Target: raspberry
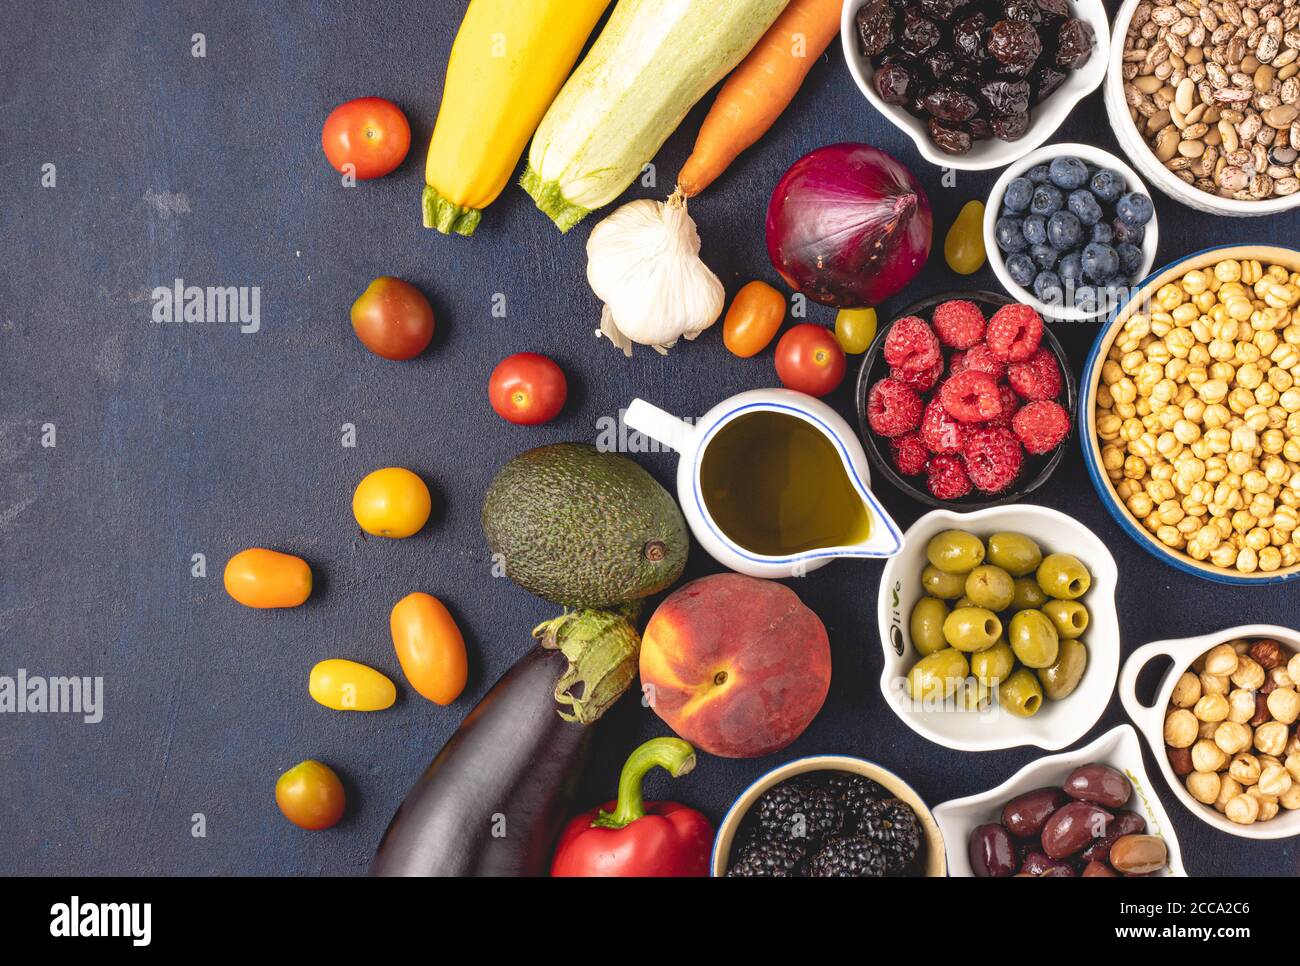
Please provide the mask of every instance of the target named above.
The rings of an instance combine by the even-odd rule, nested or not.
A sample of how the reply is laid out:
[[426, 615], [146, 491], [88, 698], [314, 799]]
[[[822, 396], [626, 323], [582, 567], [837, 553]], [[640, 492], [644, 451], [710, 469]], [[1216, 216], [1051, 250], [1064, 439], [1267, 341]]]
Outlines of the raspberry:
[[1062, 377], [1054, 355], [1047, 348], [1039, 348], [1025, 361], [1011, 363], [1008, 367], [1007, 379], [1013, 389], [1025, 400], [1047, 400], [1054, 399], [1060, 394], [1062, 387]]
[[998, 416], [988, 421], [985, 425], [992, 426], [1010, 427], [1014, 416], [1021, 406], [1021, 399], [1013, 389], [1007, 383], [1000, 383], [998, 388], [1001, 411]]
[[1000, 427], [979, 427], [972, 430], [967, 436], [963, 452], [965, 467], [973, 485], [984, 492], [995, 494], [1006, 490], [1016, 481], [1023, 463], [1023, 452], [1019, 442], [1010, 430]]
[[952, 300], [938, 305], [933, 314], [932, 323], [940, 341], [945, 345], [959, 349], [966, 349], [978, 343], [984, 338], [986, 323], [983, 313], [973, 302], [962, 300]]
[[1014, 303], [1001, 307], [987, 324], [986, 341], [990, 350], [995, 357], [1004, 361], [1024, 361], [1040, 346], [1043, 330], [1043, 320], [1031, 306]]
[[903, 476], [917, 476], [926, 470], [930, 457], [930, 453], [918, 432], [912, 432], [890, 440], [890, 445], [893, 455], [895, 466]]
[[969, 493], [971, 489], [971, 481], [960, 459], [952, 455], [936, 455], [930, 461], [928, 469], [927, 486], [931, 494], [941, 500], [955, 500]]
[[963, 351], [953, 351], [949, 358], [948, 371], [951, 376], [962, 371], [966, 368], [965, 358], [967, 353]]
[[1056, 402], [1040, 400], [1028, 403], [1016, 413], [1012, 422], [1012, 429], [1027, 451], [1032, 454], [1045, 454], [1056, 448], [1069, 434], [1070, 422], [1068, 412]]
[[942, 355], [937, 349], [932, 359], [921, 356], [913, 356], [902, 364], [891, 369], [891, 376], [918, 392], [925, 392], [932, 388], [943, 373], [944, 366]]
[[945, 380], [938, 395], [945, 409], [960, 422], [967, 423], [981, 422], [996, 417], [1001, 411], [997, 382], [989, 374], [967, 370]]
[[987, 373], [1000, 383], [1005, 376], [1007, 365], [995, 356], [986, 343], [981, 343], [972, 347], [964, 354], [963, 369]]
[[916, 429], [921, 419], [923, 405], [919, 395], [899, 380], [887, 377], [876, 382], [870, 390], [867, 403], [867, 416], [870, 427], [877, 433], [886, 437], [895, 437]]
[[920, 429], [921, 439], [930, 451], [937, 454], [955, 454], [961, 451], [964, 438], [964, 430], [961, 424], [946, 412], [939, 398], [932, 398], [925, 408]]
[[934, 358], [941, 355], [939, 341], [934, 332], [924, 320], [914, 316], [910, 316], [898, 320], [890, 327], [884, 343], [883, 353], [887, 363], [893, 368], [902, 367], [915, 357], [925, 360], [927, 364], [932, 364]]

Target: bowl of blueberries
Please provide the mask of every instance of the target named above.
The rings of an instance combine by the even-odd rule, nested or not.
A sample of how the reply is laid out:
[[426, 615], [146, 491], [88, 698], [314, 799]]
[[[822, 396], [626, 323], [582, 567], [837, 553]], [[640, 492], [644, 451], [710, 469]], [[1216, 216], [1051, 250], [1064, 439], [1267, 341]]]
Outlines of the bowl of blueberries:
[[1034, 306], [1044, 316], [1073, 321], [1088, 320], [1107, 313], [1127, 298], [1132, 288], [1151, 271], [1159, 238], [1152, 197], [1136, 173], [1117, 157], [1087, 144], [1066, 143], [1040, 148], [1009, 167], [995, 184], [986, 206], [984, 226], [985, 245], [995, 275], [1013, 297]]

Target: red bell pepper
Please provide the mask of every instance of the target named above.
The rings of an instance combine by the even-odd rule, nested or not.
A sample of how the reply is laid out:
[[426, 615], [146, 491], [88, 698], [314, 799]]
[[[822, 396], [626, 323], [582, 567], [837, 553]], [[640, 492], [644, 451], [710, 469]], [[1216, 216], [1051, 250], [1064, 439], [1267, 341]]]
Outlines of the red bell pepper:
[[690, 772], [696, 762], [693, 746], [678, 738], [655, 738], [633, 750], [620, 774], [617, 801], [574, 817], [562, 831], [553, 860], [551, 876], [612, 877], [707, 876], [714, 830], [708, 819], [698, 811], [672, 802], [642, 802], [643, 777], [656, 766], [664, 768], [675, 778]]

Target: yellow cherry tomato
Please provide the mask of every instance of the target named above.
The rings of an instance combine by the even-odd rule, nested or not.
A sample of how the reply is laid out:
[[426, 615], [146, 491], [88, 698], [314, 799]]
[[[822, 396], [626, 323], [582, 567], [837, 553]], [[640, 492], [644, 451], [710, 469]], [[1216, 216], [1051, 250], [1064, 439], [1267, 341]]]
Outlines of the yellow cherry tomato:
[[762, 281], [752, 281], [740, 289], [734, 298], [723, 322], [723, 338], [725, 347], [738, 357], [745, 358], [751, 357], [762, 351], [771, 341], [780, 326], [785, 314], [786, 304], [784, 296], [772, 286]]
[[975, 273], [983, 266], [986, 256], [983, 233], [984, 203], [973, 199], [964, 205], [946, 235], [944, 249], [945, 258], [950, 268], [957, 274], [968, 275]]
[[852, 309], [844, 308], [837, 313], [835, 325], [835, 337], [847, 354], [861, 354], [869, 348], [876, 334], [877, 328], [877, 316], [875, 308], [864, 308]]
[[405, 538], [417, 533], [428, 520], [431, 510], [431, 497], [427, 486], [419, 476], [406, 468], [390, 467], [371, 472], [358, 484], [353, 497], [353, 513], [360, 527], [368, 533], [389, 538]]
[[308, 599], [312, 588], [312, 573], [308, 564], [299, 557], [261, 548], [250, 548], [240, 552], [229, 560], [224, 571], [224, 588], [234, 600], [246, 606], [259, 609], [296, 607]]
[[395, 650], [407, 680], [418, 693], [437, 704], [446, 705], [454, 701], [464, 689], [467, 678], [467, 655], [463, 637], [453, 617], [442, 602], [427, 593], [416, 592], [405, 597], [394, 606], [390, 618], [390, 627]]
[[292, 823], [305, 830], [321, 830], [330, 828], [342, 818], [346, 805], [346, 795], [342, 784], [336, 773], [323, 763], [309, 759], [298, 764], [281, 775], [276, 784], [275, 795], [278, 807]]
[[312, 698], [324, 706], [341, 711], [378, 711], [392, 706], [396, 699], [396, 690], [392, 681], [380, 672], [363, 664], [345, 659], [329, 659], [317, 663], [309, 674], [309, 692]]

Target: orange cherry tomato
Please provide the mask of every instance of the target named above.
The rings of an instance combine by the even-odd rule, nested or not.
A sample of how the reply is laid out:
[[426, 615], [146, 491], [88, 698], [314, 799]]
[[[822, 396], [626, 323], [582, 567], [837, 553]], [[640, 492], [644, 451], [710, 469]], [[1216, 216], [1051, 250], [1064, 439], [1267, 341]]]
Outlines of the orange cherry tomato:
[[405, 676], [413, 688], [424, 697], [440, 705], [451, 704], [463, 691], [467, 678], [467, 655], [463, 637], [451, 614], [440, 600], [426, 593], [417, 592], [408, 595], [396, 604], [391, 612], [390, 625], [395, 651]]
[[230, 559], [224, 571], [224, 587], [232, 598], [243, 605], [254, 608], [285, 608], [298, 606], [307, 600], [312, 590], [312, 573], [309, 565], [299, 557], [261, 548], [250, 548], [240, 552]]
[[404, 113], [392, 102], [376, 97], [364, 97], [345, 102], [334, 109], [327, 118], [322, 130], [322, 146], [329, 162], [337, 170], [343, 173], [350, 164], [358, 180], [366, 180], [387, 175], [402, 163], [410, 147], [410, 125]]
[[352, 507], [355, 519], [362, 529], [373, 535], [398, 539], [412, 536], [423, 528], [431, 513], [432, 499], [428, 487], [417, 474], [403, 467], [388, 467], [372, 472], [362, 479], [354, 491]]
[[752, 281], [740, 289], [734, 298], [723, 323], [723, 338], [725, 347], [735, 355], [742, 358], [749, 358], [762, 351], [771, 341], [784, 318], [786, 307], [785, 297], [776, 289], [763, 281]]
[[507, 357], [494, 368], [489, 381], [489, 400], [496, 413], [508, 421], [522, 425], [537, 425], [553, 419], [561, 410], [567, 397], [567, 382], [563, 372], [557, 364], [547, 356], [536, 353], [522, 352]]
[[372, 281], [351, 307], [350, 318], [355, 334], [365, 347], [375, 354], [389, 360], [407, 360], [419, 355], [429, 344], [434, 333], [435, 319], [432, 307], [425, 295], [416, 286], [396, 277], [382, 276]]
[[788, 330], [779, 341], [775, 355], [775, 364], [779, 379], [786, 388], [816, 396], [823, 396], [834, 390], [843, 380], [846, 369], [846, 359], [844, 351], [832, 332], [823, 326], [812, 323], [803, 323]]
[[320, 762], [308, 759], [282, 773], [276, 784], [275, 794], [277, 805], [288, 820], [304, 830], [325, 830], [337, 824], [343, 816], [346, 805], [346, 795], [341, 780], [332, 769]]

